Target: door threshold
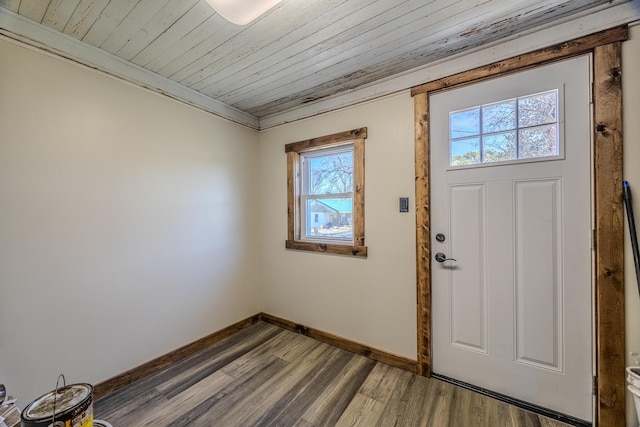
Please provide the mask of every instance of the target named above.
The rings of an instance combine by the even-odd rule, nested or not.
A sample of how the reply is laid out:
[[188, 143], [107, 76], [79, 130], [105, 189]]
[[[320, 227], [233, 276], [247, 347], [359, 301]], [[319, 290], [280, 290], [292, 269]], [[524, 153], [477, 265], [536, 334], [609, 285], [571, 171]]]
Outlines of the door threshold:
[[583, 427], [591, 427], [592, 423], [581, 419], [527, 402], [498, 393], [461, 381], [445, 376], [434, 373], [432, 373], [431, 377], [481, 394], [504, 402], [509, 404], [546, 417], [572, 426]]

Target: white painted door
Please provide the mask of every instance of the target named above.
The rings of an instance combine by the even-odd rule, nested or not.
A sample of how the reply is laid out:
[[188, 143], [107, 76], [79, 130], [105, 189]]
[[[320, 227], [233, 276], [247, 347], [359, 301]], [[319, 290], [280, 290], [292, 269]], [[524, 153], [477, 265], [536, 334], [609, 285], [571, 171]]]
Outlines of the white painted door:
[[[431, 166], [433, 369], [436, 373], [588, 421], [592, 420], [592, 324], [590, 116], [590, 57], [584, 56], [430, 96]], [[439, 262], [434, 258], [438, 252], [456, 260]], [[548, 110], [555, 99], [557, 111]]]

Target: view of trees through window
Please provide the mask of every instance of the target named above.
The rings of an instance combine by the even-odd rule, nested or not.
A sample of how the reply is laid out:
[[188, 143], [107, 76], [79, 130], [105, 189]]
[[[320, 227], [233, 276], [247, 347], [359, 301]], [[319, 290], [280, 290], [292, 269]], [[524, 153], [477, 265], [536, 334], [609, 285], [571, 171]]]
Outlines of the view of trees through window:
[[303, 172], [306, 178], [303, 182], [302, 196], [306, 213], [304, 217], [306, 237], [334, 239], [353, 239], [353, 172], [354, 168], [353, 157], [353, 149], [350, 145], [347, 149], [336, 150], [326, 150], [326, 152], [314, 153], [303, 157]]
[[558, 126], [558, 90], [552, 90], [545, 92], [470, 108], [450, 113], [450, 165], [455, 166], [554, 156], [559, 155]]
[[349, 193], [353, 191], [353, 151], [348, 152], [340, 153], [319, 157], [313, 157], [309, 159], [310, 185], [309, 194]]

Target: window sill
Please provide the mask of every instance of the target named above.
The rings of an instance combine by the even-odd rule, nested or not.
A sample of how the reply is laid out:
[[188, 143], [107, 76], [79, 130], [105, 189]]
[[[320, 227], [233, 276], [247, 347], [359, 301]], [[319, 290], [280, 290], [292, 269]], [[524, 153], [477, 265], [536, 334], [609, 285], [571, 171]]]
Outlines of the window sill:
[[326, 253], [367, 258], [367, 246], [361, 246], [345, 245], [330, 243], [320, 243], [290, 240], [286, 240], [286, 249], [301, 250], [315, 252]]

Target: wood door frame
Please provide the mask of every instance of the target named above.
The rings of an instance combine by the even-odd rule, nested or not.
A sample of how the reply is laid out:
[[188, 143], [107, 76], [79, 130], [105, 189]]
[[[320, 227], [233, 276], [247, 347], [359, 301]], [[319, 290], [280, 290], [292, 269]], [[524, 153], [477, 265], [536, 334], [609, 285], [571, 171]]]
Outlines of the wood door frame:
[[432, 363], [431, 313], [430, 183], [429, 94], [463, 86], [584, 54], [591, 53], [594, 84], [593, 93], [593, 172], [595, 257], [594, 274], [595, 278], [594, 323], [596, 382], [594, 389], [596, 400], [594, 425], [607, 426], [625, 426], [626, 412], [624, 318], [624, 240], [622, 186], [622, 123], [621, 42], [628, 39], [628, 26], [624, 25], [583, 37], [426, 83], [412, 88], [411, 93], [414, 99], [416, 231], [417, 307], [418, 354], [417, 367], [419, 375], [430, 376]]

